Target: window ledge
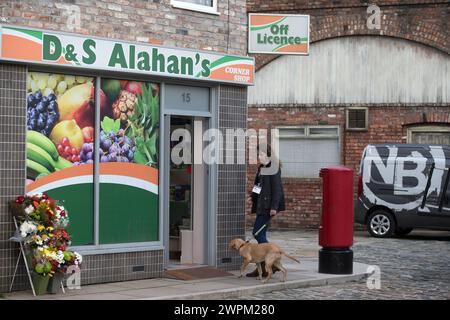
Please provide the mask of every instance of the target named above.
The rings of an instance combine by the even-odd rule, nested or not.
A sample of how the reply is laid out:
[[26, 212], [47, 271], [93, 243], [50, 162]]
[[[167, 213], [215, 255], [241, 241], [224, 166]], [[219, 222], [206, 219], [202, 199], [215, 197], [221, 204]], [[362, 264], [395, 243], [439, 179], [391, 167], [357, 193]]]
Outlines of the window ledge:
[[84, 256], [101, 254], [122, 253], [136, 252], [149, 251], [153, 251], [164, 250], [164, 246], [158, 243], [154, 244], [148, 243], [150, 244], [131, 246], [115, 245], [85, 246], [78, 246], [70, 247], [70, 250], [75, 251], [79, 253]]
[[368, 130], [368, 128], [346, 128], [346, 131], [359, 132], [367, 132]]
[[182, 9], [199, 12], [215, 15], [220, 15], [216, 8], [190, 3], [179, 1], [171, 1], [171, 6], [175, 8]]

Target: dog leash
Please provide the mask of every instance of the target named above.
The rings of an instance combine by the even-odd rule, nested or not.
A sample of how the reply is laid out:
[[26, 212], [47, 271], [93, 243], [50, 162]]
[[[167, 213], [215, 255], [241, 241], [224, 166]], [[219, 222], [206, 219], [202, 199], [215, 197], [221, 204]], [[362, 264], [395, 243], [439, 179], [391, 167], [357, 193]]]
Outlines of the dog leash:
[[[266, 228], [272, 217], [271, 215], [269, 219], [269, 220], [254, 233], [253, 235], [256, 239], [256, 235], [257, 237], [259, 233], [265, 228]], [[251, 239], [247, 239], [249, 240], [246, 240], [246, 243], [250, 242]]]
[[[258, 236], [258, 235], [263, 229], [267, 227], [268, 222], [266, 223], [252, 235], [254, 235], [254, 237]], [[270, 222], [270, 219], [269, 220]]]

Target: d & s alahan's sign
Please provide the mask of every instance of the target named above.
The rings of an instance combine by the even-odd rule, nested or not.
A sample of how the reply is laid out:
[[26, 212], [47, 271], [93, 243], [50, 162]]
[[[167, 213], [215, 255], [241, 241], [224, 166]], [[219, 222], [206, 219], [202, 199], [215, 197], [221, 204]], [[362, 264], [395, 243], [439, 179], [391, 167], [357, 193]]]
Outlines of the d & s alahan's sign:
[[254, 78], [254, 58], [181, 49], [164, 47], [105, 39], [24, 28], [0, 25], [0, 60], [26, 62], [53, 65], [59, 65], [93, 69], [138, 73], [144, 74], [222, 82], [229, 82], [237, 84], [252, 85]]

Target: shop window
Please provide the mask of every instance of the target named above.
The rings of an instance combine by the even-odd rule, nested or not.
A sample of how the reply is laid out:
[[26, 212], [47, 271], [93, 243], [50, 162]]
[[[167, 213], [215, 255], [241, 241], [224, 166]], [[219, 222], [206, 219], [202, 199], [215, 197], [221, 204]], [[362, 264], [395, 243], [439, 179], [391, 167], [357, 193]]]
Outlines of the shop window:
[[407, 142], [417, 144], [440, 145], [450, 145], [450, 125], [437, 125], [431, 126], [427, 125], [425, 126], [419, 126], [409, 127], [407, 130]]
[[332, 165], [336, 165], [340, 163], [339, 135], [339, 128], [335, 126], [307, 126], [303, 127], [279, 127], [279, 139], [280, 159], [282, 166], [282, 177], [309, 178], [317, 178], [322, 167]]
[[[62, 205], [69, 211], [71, 220], [69, 231], [72, 235], [72, 246], [146, 242], [159, 241], [158, 176], [159, 84], [113, 79], [101, 79], [101, 88], [95, 87], [96, 78], [90, 77], [34, 72], [30, 72], [27, 77], [27, 184], [26, 189], [28, 193], [47, 192], [51, 197], [63, 201]], [[96, 107], [100, 108], [100, 118], [97, 126], [95, 122]], [[99, 173], [94, 175], [94, 168], [98, 164]], [[98, 201], [98, 211], [93, 207]], [[93, 99], [98, 93], [99, 101]]]
[[346, 129], [350, 131], [364, 131], [368, 129], [368, 108], [362, 107], [353, 107], [351, 108], [347, 108], [346, 113], [346, 125], [347, 123]]
[[219, 14], [217, 11], [217, 0], [171, 0], [171, 5], [176, 8], [187, 9], [187, 10], [198, 11], [213, 14]]
[[100, 173], [99, 202], [99, 243], [104, 244], [157, 241], [159, 232], [158, 193], [158, 138], [159, 116], [159, 85], [151, 83], [111, 79], [101, 79], [101, 88], [105, 97], [101, 122], [99, 148]]
[[69, 232], [72, 236], [72, 245], [88, 245], [94, 243], [94, 175], [93, 156], [95, 111], [94, 90], [94, 78], [80, 76], [35, 72], [29, 72], [27, 78], [27, 193], [47, 192], [51, 197], [63, 201], [62, 205], [67, 209], [70, 214]]

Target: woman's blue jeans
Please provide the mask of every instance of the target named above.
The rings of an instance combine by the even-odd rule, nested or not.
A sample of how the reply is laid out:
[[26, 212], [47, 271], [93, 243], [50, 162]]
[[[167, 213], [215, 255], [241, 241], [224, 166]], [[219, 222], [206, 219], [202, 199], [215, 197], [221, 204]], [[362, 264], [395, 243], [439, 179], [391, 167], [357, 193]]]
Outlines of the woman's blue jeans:
[[[270, 220], [270, 215], [264, 214], [262, 215], [257, 215], [256, 218], [253, 229], [253, 235], [265, 224]], [[267, 243], [268, 241], [266, 237], [266, 233], [268, 226], [266, 226], [263, 230], [262, 229], [256, 237], [255, 235], [255, 239], [259, 242], [257, 243]]]

